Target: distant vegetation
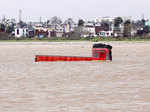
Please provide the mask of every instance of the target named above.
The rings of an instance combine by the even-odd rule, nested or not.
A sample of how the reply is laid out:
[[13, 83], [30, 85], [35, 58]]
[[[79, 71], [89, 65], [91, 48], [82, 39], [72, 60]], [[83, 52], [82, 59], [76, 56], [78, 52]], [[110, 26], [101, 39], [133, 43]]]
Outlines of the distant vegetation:
[[49, 38], [46, 37], [41, 39], [39, 38], [22, 38], [18, 39], [14, 38], [10, 38], [10, 40], [0, 40], [0, 42], [6, 42], [4, 41], [11, 42], [60, 42], [75, 41], [89, 41], [93, 42], [108, 41], [150, 41], [150, 38], [144, 37], [127, 37], [129, 38], [125, 37], [108, 37], [110, 38], [106, 37], [105, 38], [103, 37], [92, 37], [94, 38], [90, 37], [88, 38], [82, 37], [79, 39], [73, 39], [69, 38], [71, 39], [57, 37], [53, 37]]

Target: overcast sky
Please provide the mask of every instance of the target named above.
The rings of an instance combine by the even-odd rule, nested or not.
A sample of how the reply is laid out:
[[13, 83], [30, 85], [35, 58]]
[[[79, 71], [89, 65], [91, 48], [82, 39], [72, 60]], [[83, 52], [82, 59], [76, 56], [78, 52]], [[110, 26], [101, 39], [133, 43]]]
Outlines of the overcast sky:
[[77, 20], [77, 19], [81, 18], [86, 19], [92, 19], [96, 17], [107, 16], [131, 16], [135, 18], [140, 18], [143, 13], [148, 19], [150, 16], [150, 1], [148, 0], [0, 0], [0, 14], [1, 18], [4, 14], [7, 17], [13, 17], [17, 19], [18, 19], [18, 15], [19, 9], [22, 9], [23, 14], [22, 12], [23, 19], [27, 21], [31, 20], [38, 21], [41, 15], [42, 18], [50, 18], [53, 16], [58, 16], [62, 18], [63, 19], [67, 19], [65, 18], [71, 17]]

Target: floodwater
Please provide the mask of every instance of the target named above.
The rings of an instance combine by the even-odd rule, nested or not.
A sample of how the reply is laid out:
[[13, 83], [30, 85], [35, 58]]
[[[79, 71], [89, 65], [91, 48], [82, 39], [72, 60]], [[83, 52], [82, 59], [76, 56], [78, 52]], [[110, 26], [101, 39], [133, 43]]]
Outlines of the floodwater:
[[107, 43], [113, 46], [112, 54], [113, 52], [113, 62], [99, 62], [49, 62], [35, 63], [34, 61], [35, 55], [51, 55], [74, 56], [91, 56], [92, 52], [92, 42], [29, 42], [28, 43], [22, 42], [12, 43], [6, 42], [1, 42], [0, 45], [0, 112], [150, 112], [150, 42], [109, 42]]

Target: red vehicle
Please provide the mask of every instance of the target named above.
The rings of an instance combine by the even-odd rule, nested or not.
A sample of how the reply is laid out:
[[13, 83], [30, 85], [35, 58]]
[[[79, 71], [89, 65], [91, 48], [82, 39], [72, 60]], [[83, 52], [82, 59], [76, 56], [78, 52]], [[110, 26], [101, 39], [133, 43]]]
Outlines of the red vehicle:
[[108, 60], [112, 60], [112, 53], [111, 55], [112, 46], [103, 44], [94, 44], [93, 46], [92, 53], [92, 57], [85, 57], [69, 56], [59, 56], [43, 55], [37, 55], [35, 59], [35, 62], [47, 62], [51, 61], [49, 62], [60, 61], [92, 61], [101, 60], [103, 61]]

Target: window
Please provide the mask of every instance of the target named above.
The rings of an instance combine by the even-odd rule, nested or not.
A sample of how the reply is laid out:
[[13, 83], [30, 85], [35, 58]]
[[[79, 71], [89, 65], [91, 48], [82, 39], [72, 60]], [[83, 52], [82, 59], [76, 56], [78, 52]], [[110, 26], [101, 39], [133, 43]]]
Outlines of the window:
[[19, 29], [17, 29], [17, 35], [19, 35]]

